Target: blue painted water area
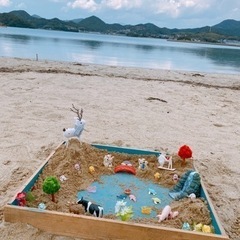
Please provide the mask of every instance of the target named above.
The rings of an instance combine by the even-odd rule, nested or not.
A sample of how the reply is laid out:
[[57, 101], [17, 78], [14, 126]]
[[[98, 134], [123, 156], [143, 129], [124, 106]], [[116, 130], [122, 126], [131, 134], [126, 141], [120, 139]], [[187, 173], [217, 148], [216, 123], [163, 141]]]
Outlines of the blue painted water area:
[[[95, 182], [91, 184], [91, 187], [96, 187], [96, 193], [89, 192], [86, 190], [78, 192], [77, 197], [78, 199], [82, 197], [86, 200], [93, 202], [100, 205], [104, 208], [104, 215], [109, 214], [115, 214], [115, 206], [117, 202], [122, 200], [116, 196], [124, 195], [124, 189], [131, 189], [131, 193], [136, 196], [137, 202], [130, 200], [129, 196], [125, 195], [127, 204], [126, 206], [132, 206], [134, 214], [132, 218], [154, 218], [160, 211], [163, 207], [170, 204], [173, 200], [169, 196], [169, 189], [165, 188], [158, 184], [151, 182], [151, 181], [138, 178], [134, 175], [126, 173], [118, 173], [113, 175], [105, 175], [101, 177], [99, 182]], [[159, 209], [159, 211], [151, 211], [151, 215], [143, 214], [141, 212], [141, 206], [146, 206], [151, 207], [155, 209]], [[155, 204], [152, 199], [152, 198], [156, 197], [160, 199], [162, 203]], [[156, 190], [156, 195], [149, 194], [149, 188]]]

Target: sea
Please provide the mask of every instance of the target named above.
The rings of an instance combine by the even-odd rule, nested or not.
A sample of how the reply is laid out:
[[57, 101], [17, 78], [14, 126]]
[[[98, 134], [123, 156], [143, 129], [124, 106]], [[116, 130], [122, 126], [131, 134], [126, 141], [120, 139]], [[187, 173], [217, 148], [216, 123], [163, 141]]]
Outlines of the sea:
[[9, 57], [30, 59], [43, 60], [72, 62], [86, 64], [99, 64], [111, 66], [120, 66], [157, 69], [174, 70], [193, 71], [211, 73], [215, 73], [240, 74], [240, 47], [214, 44], [190, 43], [174, 41], [169, 41], [164, 39], [148, 38], [141, 38], [113, 35], [108, 35], [95, 33], [69, 32], [48, 30], [6, 27], [0, 27], [0, 57]]

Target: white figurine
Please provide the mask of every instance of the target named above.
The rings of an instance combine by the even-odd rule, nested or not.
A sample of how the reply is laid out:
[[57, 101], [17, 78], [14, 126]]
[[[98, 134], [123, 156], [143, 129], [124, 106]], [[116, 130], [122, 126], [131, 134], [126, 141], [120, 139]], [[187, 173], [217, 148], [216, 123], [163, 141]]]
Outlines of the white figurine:
[[[158, 157], [158, 161], [160, 166], [157, 168], [168, 170], [174, 171], [175, 169], [172, 168], [172, 156], [169, 156], [171, 155], [161, 153]], [[166, 167], [164, 167], [165, 162], [166, 163], [169, 165]]]
[[68, 139], [75, 137], [80, 138], [81, 135], [84, 129], [85, 125], [85, 121], [86, 120], [82, 119], [83, 109], [81, 109], [81, 111], [73, 106], [72, 104], [73, 108], [70, 108], [70, 110], [77, 114], [77, 117], [73, 118], [75, 119], [75, 123], [74, 128], [64, 128], [63, 131], [63, 135]]
[[142, 170], [146, 170], [148, 167], [148, 161], [145, 160], [145, 158], [140, 158], [138, 159], [139, 167], [138, 168]]
[[110, 155], [112, 154], [108, 154], [104, 156], [103, 163], [104, 166], [110, 168], [112, 167], [112, 164], [114, 156]]

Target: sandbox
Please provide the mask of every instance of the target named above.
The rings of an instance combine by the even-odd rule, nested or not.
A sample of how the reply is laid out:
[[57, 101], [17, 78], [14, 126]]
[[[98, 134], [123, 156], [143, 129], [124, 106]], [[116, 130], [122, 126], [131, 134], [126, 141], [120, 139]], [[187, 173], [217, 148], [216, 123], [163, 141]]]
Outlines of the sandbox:
[[[75, 201], [81, 195], [92, 200], [96, 198], [97, 202], [102, 201], [93, 193], [86, 192], [87, 187], [91, 185], [95, 187], [101, 176], [108, 177], [112, 175], [117, 174], [111, 169], [102, 170], [102, 159], [98, 162], [90, 162], [86, 164], [87, 169], [91, 164], [99, 174], [91, 173], [85, 169], [83, 164], [80, 174], [73, 171], [69, 158], [75, 158], [81, 162], [85, 158], [77, 151], [69, 145], [68, 150], [62, 142], [32, 176], [16, 193], [33, 191], [33, 195], [39, 193], [38, 200], [26, 206], [19, 206], [16, 196], [4, 207], [4, 218], [6, 222], [20, 222], [29, 224], [42, 230], [54, 234], [90, 239], [129, 239], [137, 237], [137, 239], [170, 239], [168, 240], [179, 239], [199, 240], [206, 239], [229, 239], [221, 225], [202, 180], [201, 179], [200, 198], [207, 206], [211, 220], [211, 224], [214, 229], [214, 233], [205, 233], [194, 231], [183, 230], [179, 227], [184, 219], [182, 206], [178, 217], [174, 220], [167, 220], [159, 224], [155, 218], [158, 211], [157, 207], [153, 210], [152, 215], [144, 216], [144, 220], [140, 218], [141, 214], [138, 213], [137, 218], [130, 221], [122, 221], [111, 214], [107, 213], [101, 218], [87, 215], [82, 212], [75, 214], [69, 212], [67, 206], [68, 201]], [[96, 144], [86, 145], [74, 140], [73, 145], [79, 144], [85, 148], [86, 155], [90, 155], [94, 158], [95, 155], [91, 155], [91, 150], [92, 148], [101, 150], [102, 156], [107, 153], [124, 155], [122, 159], [132, 156], [150, 157], [149, 162], [153, 172], [158, 171], [152, 159], [159, 155], [159, 151], [146, 150], [104, 145]], [[55, 172], [53, 171], [62, 164], [69, 170], [60, 174], [65, 174], [67, 178], [65, 182], [61, 183], [63, 191], [60, 190], [56, 197], [58, 200], [58, 204], [52, 204], [48, 197], [41, 193], [41, 180], [44, 176]], [[148, 175], [137, 170], [136, 177], [140, 177], [142, 181], [149, 181], [153, 184], [161, 184], [161, 179], [155, 182], [153, 177], [149, 180], [149, 176], [153, 175], [151, 171]], [[172, 184], [169, 179], [169, 171], [160, 170], [163, 179], [167, 179], [165, 186], [170, 188]], [[47, 204], [47, 209], [38, 209], [38, 203], [43, 201]], [[190, 206], [189, 198], [179, 203], [175, 207], [181, 205], [186, 206]], [[141, 190], [141, 194], [137, 195], [139, 201], [145, 199], [144, 190]], [[67, 189], [71, 184], [71, 179], [75, 176], [73, 190]], [[134, 176], [129, 177], [129, 186], [132, 186]], [[162, 204], [172, 204], [172, 202], [166, 202], [161, 196]], [[103, 203], [111, 198], [104, 198]], [[55, 159], [61, 160], [54, 163], [53, 160]], [[101, 188], [97, 184], [97, 191]], [[146, 184], [146, 192], [149, 188]], [[134, 201], [128, 203], [134, 205]], [[147, 206], [152, 203], [146, 202]], [[114, 193], [114, 197], [119, 191]], [[159, 204], [158, 208], [161, 208]]]

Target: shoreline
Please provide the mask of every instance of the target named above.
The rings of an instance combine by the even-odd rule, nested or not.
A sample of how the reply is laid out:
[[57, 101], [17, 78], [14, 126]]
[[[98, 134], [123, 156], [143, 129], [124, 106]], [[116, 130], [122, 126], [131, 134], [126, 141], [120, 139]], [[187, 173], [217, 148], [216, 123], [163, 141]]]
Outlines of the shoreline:
[[[239, 76], [232, 74], [214, 74], [195, 72], [132, 68], [50, 61], [37, 61], [28, 59], [8, 58], [0, 58], [1, 92], [0, 96], [2, 116], [0, 123], [3, 140], [0, 145], [1, 182], [0, 187], [1, 212], [0, 235], [7, 239], [15, 239], [22, 230], [28, 239], [35, 239], [40, 236], [46, 240], [55, 239], [52, 235], [23, 224], [9, 224], [3, 222], [3, 207], [14, 195], [19, 186], [23, 185], [54, 148], [63, 140], [62, 129], [66, 127], [72, 127], [74, 123], [73, 115], [69, 108], [73, 105], [83, 109], [83, 117], [86, 121], [86, 130], [82, 135], [82, 141], [89, 143], [96, 143], [146, 149], [167, 149], [172, 153], [176, 153], [180, 145], [187, 144], [192, 147], [194, 163], [199, 171], [209, 194], [222, 225], [231, 239], [238, 240], [240, 216], [239, 204], [240, 194], [239, 177], [240, 171], [239, 154], [240, 130], [239, 124], [240, 98], [240, 87]], [[72, 239], [63, 237], [60, 239]]]
[[[114, 77], [121, 78], [127, 78], [129, 73], [134, 71], [134, 76], [131, 77], [132, 80], [154, 81], [165, 82], [170, 82], [190, 84], [194, 84], [197, 86], [209, 87], [222, 88], [227, 88], [235, 90], [240, 90], [240, 83], [238, 75], [233, 73], [232, 74], [226, 73], [212, 73], [196, 71], [170, 70], [162, 69], [142, 68], [134, 67], [116, 66], [112, 66], [96, 64], [90, 64], [74, 62], [70, 62], [47, 60], [39, 60], [19, 58], [0, 57], [0, 64], [1, 62], [0, 72], [6, 72], [10, 73], [13, 72], [18, 73], [27, 72], [31, 71], [41, 73], [66, 74], [87, 76], [88, 75], [99, 77], [103, 75], [109, 75], [109, 70], [111, 72], [116, 70]], [[21, 61], [22, 63], [26, 62], [32, 65], [21, 65]], [[8, 65], [16, 67], [14, 70]], [[150, 74], [149, 76], [144, 73], [149, 72]], [[49, 63], [52, 66], [49, 69]], [[67, 70], [64, 70], [66, 66], [67, 66]], [[223, 76], [226, 80], [222, 80]]]
[[190, 43], [199, 44], [203, 44], [214, 45], [228, 47], [240, 47], [240, 42], [237, 44], [231, 44], [217, 43], [209, 42], [193, 41], [181, 40], [167, 39], [167, 41], [174, 42]]

